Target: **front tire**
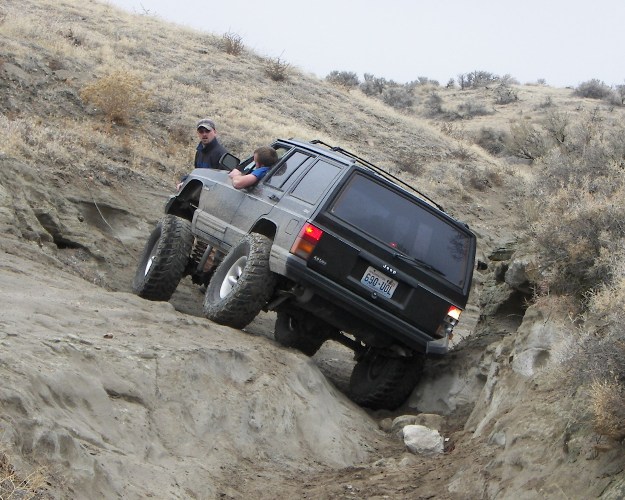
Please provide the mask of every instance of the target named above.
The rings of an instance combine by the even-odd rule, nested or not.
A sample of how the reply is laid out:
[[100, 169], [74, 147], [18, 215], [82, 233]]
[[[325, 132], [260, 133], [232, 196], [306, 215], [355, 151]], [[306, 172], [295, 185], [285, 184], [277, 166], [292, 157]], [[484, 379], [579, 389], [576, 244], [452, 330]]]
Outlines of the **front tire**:
[[143, 250], [133, 281], [132, 290], [138, 295], [148, 300], [161, 301], [166, 301], [170, 299], [185, 273], [194, 240], [189, 221], [173, 215], [167, 215], [159, 221], [150, 236]]
[[390, 357], [380, 353], [373, 351], [368, 353], [358, 361], [353, 370], [350, 378], [349, 391], [350, 398], [359, 405], [373, 409], [387, 409], [392, 410], [397, 408], [409, 397], [420, 377], [423, 365], [423, 357], [419, 355], [408, 358], [402, 357]]
[[263, 235], [253, 233], [247, 235], [234, 247], [230, 251], [216, 269], [207, 288], [204, 301], [204, 313], [208, 319], [235, 328], [243, 328], [253, 320], [272, 295], [276, 279], [269, 267], [269, 259], [272, 243], [270, 239]]

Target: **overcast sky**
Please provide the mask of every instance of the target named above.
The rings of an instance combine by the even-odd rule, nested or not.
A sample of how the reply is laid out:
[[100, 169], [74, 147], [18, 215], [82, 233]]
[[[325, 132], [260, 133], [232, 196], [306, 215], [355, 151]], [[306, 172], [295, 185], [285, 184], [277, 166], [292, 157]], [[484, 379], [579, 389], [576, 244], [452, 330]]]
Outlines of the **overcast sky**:
[[461, 73], [482, 70], [501, 76], [508, 74], [523, 83], [531, 83], [543, 78], [552, 87], [575, 86], [591, 79], [598, 79], [609, 85], [625, 83], [625, 65], [623, 61], [625, 50], [625, 0], [308, 0], [223, 0], [219, 1], [183, 0], [107, 0], [112, 4], [134, 13], [150, 15], [217, 35], [232, 32], [240, 35], [245, 46], [264, 56], [274, 57], [322, 78], [334, 70], [355, 72], [361, 80], [365, 72], [404, 84], [424, 76], [444, 84]]

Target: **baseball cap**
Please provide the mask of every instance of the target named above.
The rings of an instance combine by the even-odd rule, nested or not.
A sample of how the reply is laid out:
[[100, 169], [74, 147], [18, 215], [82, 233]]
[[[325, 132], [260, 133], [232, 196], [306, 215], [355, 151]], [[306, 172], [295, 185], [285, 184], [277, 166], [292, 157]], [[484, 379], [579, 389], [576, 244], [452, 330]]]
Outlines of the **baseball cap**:
[[200, 120], [197, 124], [196, 129], [198, 129], [201, 127], [205, 128], [209, 130], [211, 129], [215, 129], [215, 124], [211, 119], [205, 118]]

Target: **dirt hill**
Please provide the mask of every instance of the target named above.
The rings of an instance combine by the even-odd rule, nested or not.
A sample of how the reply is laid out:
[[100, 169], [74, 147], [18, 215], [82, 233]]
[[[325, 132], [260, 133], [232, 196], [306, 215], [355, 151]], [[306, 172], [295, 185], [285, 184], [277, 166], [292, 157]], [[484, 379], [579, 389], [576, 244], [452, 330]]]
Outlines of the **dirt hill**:
[[[524, 186], [532, 174], [529, 164], [489, 154], [470, 140], [485, 125], [502, 130], [522, 114], [539, 119], [546, 101], [574, 110], [586, 104], [568, 89], [518, 86], [519, 100], [499, 107], [488, 89], [469, 91], [438, 89], [448, 110], [475, 99], [496, 112], [473, 121], [447, 122], [427, 117], [427, 109], [418, 103], [411, 112], [398, 111], [356, 90], [341, 89], [288, 67], [286, 80], [275, 81], [266, 73], [269, 61], [253, 53], [226, 54], [220, 36], [186, 30], [147, 16], [132, 16], [97, 2], [8, 1], [0, 7], [0, 229], [0, 342], [0, 421], [4, 479], [0, 486], [4, 498], [31, 492], [38, 498], [545, 498], [622, 497], [624, 460], [619, 446], [597, 436], [580, 418], [582, 395], [567, 390], [562, 382], [576, 335], [566, 299], [533, 301], [527, 278], [533, 257], [525, 245]], [[278, 137], [318, 138], [356, 152], [412, 182], [473, 228], [479, 239], [479, 258], [489, 262], [489, 270], [476, 273], [472, 298], [456, 332], [456, 348], [446, 359], [429, 361], [422, 381], [404, 407], [393, 413], [358, 408], [343, 393], [353, 361], [343, 348], [328, 342], [313, 359], [279, 346], [272, 340], [273, 316], [264, 313], [243, 332], [214, 324], [201, 316], [201, 295], [197, 287], [185, 281], [169, 303], [150, 303], [129, 293], [140, 251], [179, 175], [188, 171], [195, 144], [193, 124], [204, 115], [215, 118], [222, 142], [240, 157]], [[421, 417], [445, 437], [445, 453], [430, 457], [409, 453], [398, 433], [399, 416], [406, 422]], [[89, 100], [85, 89], [97, 88], [111, 73], [133, 85], [136, 105], [115, 117]]]

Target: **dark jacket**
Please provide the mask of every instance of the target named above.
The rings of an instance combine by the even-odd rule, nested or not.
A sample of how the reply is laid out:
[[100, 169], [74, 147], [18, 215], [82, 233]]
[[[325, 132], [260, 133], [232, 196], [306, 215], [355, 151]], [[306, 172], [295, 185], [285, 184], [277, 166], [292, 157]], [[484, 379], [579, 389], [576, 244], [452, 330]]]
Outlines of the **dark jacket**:
[[210, 143], [205, 146], [200, 142], [197, 147], [194, 162], [194, 168], [208, 168], [221, 169], [219, 162], [222, 155], [227, 152], [226, 148], [220, 144], [217, 138], [214, 138]]

